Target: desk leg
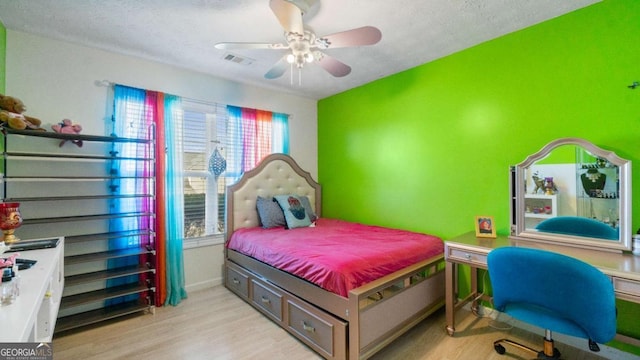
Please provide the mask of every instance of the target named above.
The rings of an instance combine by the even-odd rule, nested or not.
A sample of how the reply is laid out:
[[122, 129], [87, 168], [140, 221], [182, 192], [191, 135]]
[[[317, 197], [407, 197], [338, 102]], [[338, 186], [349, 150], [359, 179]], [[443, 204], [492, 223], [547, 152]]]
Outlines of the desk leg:
[[473, 301], [471, 303], [471, 310], [474, 315], [478, 316], [479, 312], [478, 299], [477, 301], [478, 295], [478, 269], [475, 267], [471, 266], [470, 269], [470, 277], [471, 293], [473, 297]]
[[455, 332], [455, 294], [457, 291], [455, 278], [456, 276], [457, 264], [447, 261], [445, 269], [445, 300], [446, 322], [446, 330], [449, 336], [453, 336]]

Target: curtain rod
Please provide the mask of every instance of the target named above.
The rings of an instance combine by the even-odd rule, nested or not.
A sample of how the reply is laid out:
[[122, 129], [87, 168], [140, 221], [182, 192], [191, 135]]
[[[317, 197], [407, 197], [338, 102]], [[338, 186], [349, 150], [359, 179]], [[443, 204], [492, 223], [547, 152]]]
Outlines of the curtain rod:
[[[128, 87], [137, 88], [144, 90], [147, 90], [134, 86], [127, 85], [116, 83], [105, 79], [103, 80], [96, 80], [95, 79], [94, 84], [99, 87], [109, 87], [117, 85], [128, 86]], [[220, 103], [209, 101], [189, 98], [187, 97], [181, 96], [181, 98], [187, 100], [191, 102], [197, 103], [205, 105], [216, 105], [227, 106], [225, 105]]]
[[[185, 97], [181, 96], [182, 99], [185, 99], [191, 102], [207, 105], [223, 106], [227, 106], [227, 104], [219, 103], [220, 102], [202, 100]], [[95, 80], [94, 83], [96, 86], [103, 87], [110, 87], [116, 85], [117, 83], [105, 79], [103, 80]], [[289, 120], [293, 118], [293, 114], [283, 113], [289, 117]], [[265, 110], [268, 111], [280, 113], [276, 111], [270, 110]], [[124, 86], [128, 86], [130, 85], [118, 84]], [[257, 110], [263, 110], [261, 109], [254, 109]], [[242, 105], [237, 107], [243, 107]], [[244, 108], [249, 108], [245, 106]], [[132, 87], [134, 86], [129, 86]], [[231, 105], [234, 106], [236, 105]]]

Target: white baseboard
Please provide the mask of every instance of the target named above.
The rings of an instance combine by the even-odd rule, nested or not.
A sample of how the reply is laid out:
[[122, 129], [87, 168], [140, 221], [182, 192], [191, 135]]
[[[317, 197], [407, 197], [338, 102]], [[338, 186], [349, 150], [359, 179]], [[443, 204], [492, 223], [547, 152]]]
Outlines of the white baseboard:
[[184, 287], [188, 294], [191, 291], [196, 291], [214, 287], [214, 286], [221, 285], [222, 283], [222, 278], [218, 278], [216, 279], [211, 279], [204, 281], [196, 283], [189, 284]]

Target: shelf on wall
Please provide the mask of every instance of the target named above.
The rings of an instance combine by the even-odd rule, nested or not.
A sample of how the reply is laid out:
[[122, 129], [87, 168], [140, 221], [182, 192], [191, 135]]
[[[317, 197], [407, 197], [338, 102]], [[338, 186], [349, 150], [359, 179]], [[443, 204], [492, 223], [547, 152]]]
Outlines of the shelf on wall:
[[[130, 138], [9, 129], [0, 126], [2, 137], [0, 184], [3, 188], [1, 200], [5, 202], [20, 202], [23, 222], [19, 230], [23, 239], [68, 233], [64, 240], [65, 267], [71, 266], [64, 279], [66, 291], [62, 295], [61, 308], [66, 310], [58, 319], [55, 329], [56, 333], [143, 311], [154, 311], [156, 264], [154, 211], [156, 206], [155, 189], [155, 174], [146, 172], [155, 168], [155, 147], [154, 128], [147, 129], [151, 138]], [[137, 143], [135, 153], [122, 156], [110, 146], [115, 143]], [[140, 180], [141, 185], [124, 194], [113, 194], [118, 188], [118, 179], [129, 185], [131, 179]], [[137, 226], [132, 230], [108, 232], [116, 218]], [[138, 264], [103, 270], [111, 259], [127, 259]], [[111, 249], [119, 238], [136, 241], [142, 245], [133, 248]], [[45, 140], [82, 141], [87, 146], [62, 148], [62, 142]], [[126, 211], [114, 212], [119, 204], [133, 204], [133, 201], [145, 204], [139, 207], [127, 207]], [[126, 278], [127, 285], [113, 285], [106, 280]], [[123, 165], [132, 170], [119, 177], [118, 171]], [[118, 305], [111, 304], [129, 300], [134, 295], [138, 296], [137, 300]]]
[[119, 268], [104, 270], [88, 273], [84, 273], [76, 275], [72, 275], [65, 278], [65, 286], [74, 286], [87, 283], [105, 280], [139, 274], [148, 273], [155, 273], [155, 269], [147, 265], [139, 264], [140, 265], [127, 266]]
[[88, 292], [74, 295], [66, 296], [62, 299], [60, 307], [62, 309], [67, 309], [96, 302], [102, 301], [119, 297], [143, 292], [151, 290], [155, 290], [155, 287], [137, 283], [131, 283]]
[[146, 303], [141, 303], [139, 300], [117, 305], [107, 308], [103, 308], [64, 317], [58, 318], [55, 331], [57, 333], [90, 325], [143, 311], [153, 311], [153, 307]]
[[79, 141], [99, 142], [122, 143], [149, 143], [153, 140], [146, 139], [130, 138], [111, 136], [102, 136], [79, 134], [69, 134], [52, 132], [27, 130], [20, 130], [2, 127], [2, 132], [6, 134], [20, 135], [24, 135], [32, 137], [39, 137], [64, 140], [69, 141], [74, 141], [81, 140]]
[[105, 261], [111, 259], [126, 257], [137, 255], [151, 254], [155, 256], [155, 250], [151, 249], [148, 247], [142, 247], [138, 248], [130, 248], [118, 250], [114, 250], [101, 252], [94, 252], [86, 254], [69, 256], [65, 257], [65, 264], [69, 265], [87, 262], [98, 261]]
[[31, 219], [27, 219], [23, 220], [23, 226], [28, 225], [48, 223], [75, 222], [74, 221], [102, 220], [106, 220], [118, 218], [135, 217], [148, 217], [155, 216], [155, 214], [150, 212], [145, 212], [143, 213], [125, 213], [103, 214], [91, 215], [77, 216], [57, 217], [45, 218]]
[[107, 180], [134, 179], [154, 179], [154, 176], [4, 176], [4, 182], [28, 181], [35, 181], [39, 182], [52, 181], [66, 181], [70, 180], [89, 181], [94, 181], [98, 180], [102, 181]]
[[117, 232], [97, 233], [79, 235], [73, 236], [69, 236], [65, 237], [65, 242], [68, 244], [97, 241], [115, 239], [119, 238], [134, 237], [147, 237], [155, 235], [152, 231], [136, 229], [137, 230], [121, 231]]
[[38, 160], [43, 159], [52, 160], [62, 160], [64, 161], [69, 159], [82, 160], [96, 160], [101, 161], [105, 160], [130, 161], [142, 161], [153, 160], [152, 158], [138, 157], [130, 157], [108, 156], [87, 155], [69, 154], [64, 153], [64, 154], [39, 153], [35, 152], [5, 152], [4, 155], [8, 158], [25, 158], [31, 160]]

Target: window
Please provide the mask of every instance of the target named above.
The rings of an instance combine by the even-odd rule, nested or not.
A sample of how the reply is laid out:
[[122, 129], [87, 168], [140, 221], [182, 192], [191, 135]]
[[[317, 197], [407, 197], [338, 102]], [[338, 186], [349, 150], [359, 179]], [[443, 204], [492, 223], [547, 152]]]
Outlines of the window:
[[[183, 99], [183, 126], [184, 214], [185, 235], [184, 239], [185, 248], [222, 242], [224, 238], [225, 191], [227, 186], [236, 182], [244, 171], [251, 169], [266, 155], [276, 152], [288, 153], [288, 115], [261, 110], [241, 108], [216, 104], [207, 104]], [[225, 170], [221, 173], [214, 171], [221, 168], [212, 165], [221, 163], [215, 160], [222, 160], [227, 163]]]
[[185, 246], [195, 246], [213, 242], [222, 242], [224, 230], [224, 197], [226, 185], [226, 178], [222, 175], [216, 179], [215, 174], [209, 170], [209, 161], [216, 151], [225, 159], [226, 150], [224, 145], [225, 127], [228, 118], [225, 106], [203, 104], [184, 100], [183, 105], [183, 154], [184, 168]]
[[[288, 153], [288, 115], [269, 111], [206, 103], [181, 98], [168, 118], [174, 129], [171, 133], [170, 146], [171, 155], [182, 155], [167, 157], [174, 159], [173, 167], [165, 169], [166, 173], [157, 176], [171, 176], [171, 186], [180, 188], [180, 184], [173, 186], [175, 179], [182, 183], [183, 196], [172, 191], [173, 199], [184, 197], [184, 215], [180, 204], [171, 208], [174, 212], [168, 212], [178, 219], [183, 216], [184, 230], [180, 227], [173, 235], [173, 239], [183, 235], [182, 243], [184, 247], [193, 247], [223, 242], [225, 226], [225, 191], [227, 186], [236, 182], [245, 171], [251, 169], [265, 156], [274, 152]], [[133, 89], [117, 99], [114, 105], [121, 120], [117, 124], [125, 129], [113, 133], [130, 134], [124, 131], [147, 131], [148, 126], [138, 126], [141, 121], [150, 119], [149, 114], [156, 110], [152, 100], [147, 107], [147, 95], [156, 93], [138, 89]], [[121, 167], [121, 171], [128, 170], [130, 164], [124, 163]], [[145, 169], [145, 171], [155, 171], [155, 169]], [[142, 178], [135, 181], [145, 181]], [[167, 224], [179, 223], [175, 221]]]

